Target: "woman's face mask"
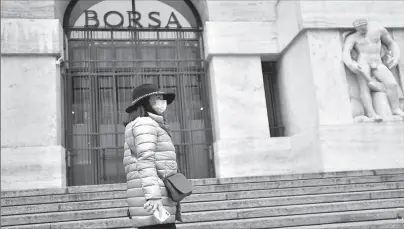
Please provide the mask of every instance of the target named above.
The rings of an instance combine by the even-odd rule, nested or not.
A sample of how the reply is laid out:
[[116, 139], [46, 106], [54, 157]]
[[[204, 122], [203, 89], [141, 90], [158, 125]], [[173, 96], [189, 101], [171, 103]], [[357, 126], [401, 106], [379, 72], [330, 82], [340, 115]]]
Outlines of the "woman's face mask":
[[162, 95], [151, 95], [149, 101], [151, 106], [160, 116], [166, 110], [167, 106], [167, 101], [165, 100], [164, 99]]

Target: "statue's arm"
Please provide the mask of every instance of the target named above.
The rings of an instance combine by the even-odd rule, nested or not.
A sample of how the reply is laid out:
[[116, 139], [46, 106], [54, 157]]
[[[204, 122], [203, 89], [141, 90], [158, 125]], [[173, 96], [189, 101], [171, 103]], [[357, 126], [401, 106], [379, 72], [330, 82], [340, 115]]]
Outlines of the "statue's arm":
[[346, 66], [352, 70], [352, 67], [354, 62], [351, 55], [351, 52], [353, 49], [355, 42], [352, 37], [353, 36], [348, 36], [345, 41], [343, 48], [343, 54], [342, 59], [343, 57], [343, 62], [344, 62]]
[[400, 58], [400, 52], [399, 48], [397, 44], [393, 39], [386, 29], [382, 27], [381, 38], [382, 43], [385, 44], [392, 53], [393, 57]]

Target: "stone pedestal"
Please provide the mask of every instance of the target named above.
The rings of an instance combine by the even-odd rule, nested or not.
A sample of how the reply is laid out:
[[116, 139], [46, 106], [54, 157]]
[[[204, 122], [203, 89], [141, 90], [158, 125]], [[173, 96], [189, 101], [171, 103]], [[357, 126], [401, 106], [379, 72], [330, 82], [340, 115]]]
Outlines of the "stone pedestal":
[[1, 121], [2, 125], [1, 132], [1, 190], [8, 190], [42, 188], [60, 188], [66, 185], [65, 151], [62, 145], [62, 102], [60, 82], [61, 77], [59, 68], [56, 64], [56, 58], [60, 55], [61, 47], [61, 31], [59, 20], [49, 19], [34, 19], [30, 20], [20, 19], [1, 19], [1, 34], [2, 38], [1, 45], [2, 50], [1, 63]]
[[253, 171], [239, 170], [247, 164], [255, 164], [257, 161], [264, 162], [266, 157], [265, 154], [266, 148], [259, 142], [269, 140], [270, 136], [269, 130], [261, 64], [260, 56], [213, 56], [210, 61], [209, 68], [211, 96], [212, 115], [214, 134], [214, 145], [216, 172], [217, 177], [234, 177], [246, 175], [265, 173], [265, 167], [258, 167]]
[[65, 149], [59, 145], [53, 146], [30, 146], [26, 147], [18, 146], [11, 148], [2, 147], [1, 152], [1, 191], [12, 190], [37, 189], [48, 188], [59, 188], [66, 187], [66, 176], [65, 153]]
[[370, 123], [364, 124], [357, 124], [334, 126], [325, 126], [320, 128], [320, 134], [322, 155], [324, 163], [324, 172], [333, 171], [362, 170], [375, 169], [398, 168], [404, 168], [404, 125], [396, 123], [382, 123], [378, 124]]
[[351, 112], [351, 103], [348, 92], [348, 85], [346, 80], [344, 67], [341, 61], [341, 46], [339, 30], [315, 31], [307, 30], [296, 37], [288, 47], [281, 58], [278, 64], [279, 70], [279, 90], [281, 94], [282, 113], [283, 119], [286, 129], [286, 134], [290, 136], [297, 134], [305, 130], [314, 128], [320, 125], [335, 125], [353, 123]]
[[217, 177], [233, 177], [256, 176], [262, 176], [286, 174], [322, 172], [324, 170], [323, 165], [318, 135], [318, 130], [308, 130], [291, 137], [263, 138], [229, 139], [217, 141], [215, 145], [217, 150], [215, 157], [216, 159], [216, 170], [220, 169]]

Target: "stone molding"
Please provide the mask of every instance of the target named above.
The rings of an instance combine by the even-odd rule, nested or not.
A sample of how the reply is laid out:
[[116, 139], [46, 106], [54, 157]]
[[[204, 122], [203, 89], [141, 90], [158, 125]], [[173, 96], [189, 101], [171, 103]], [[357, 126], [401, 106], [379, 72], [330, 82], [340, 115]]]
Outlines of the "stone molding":
[[205, 56], [209, 60], [211, 55], [227, 55], [225, 56], [249, 54], [250, 55], [265, 55], [278, 53], [278, 49], [276, 29], [276, 22], [205, 22], [204, 36]]
[[353, 28], [352, 23], [355, 19], [362, 17], [379, 22], [385, 27], [389, 29], [394, 28], [404, 28], [404, 1], [388, 1], [376, 0], [370, 1], [366, 0], [360, 1], [306, 1], [300, 0], [296, 1], [280, 0], [277, 4], [277, 28], [278, 48], [280, 53], [284, 53], [300, 34], [303, 34], [306, 30], [343, 29]]
[[60, 1], [68, 1], [66, 0], [39, 0], [41, 1], [35, 0], [2, 0], [1, 3], [1, 14], [2, 20], [6, 18], [14, 18], [19, 19], [23, 18], [28, 19], [55, 19], [55, 5]]
[[28, 55], [49, 55], [60, 56], [63, 49], [63, 31], [58, 19], [12, 19], [2, 18], [1, 23], [1, 43], [2, 55], [19, 55], [23, 54]]

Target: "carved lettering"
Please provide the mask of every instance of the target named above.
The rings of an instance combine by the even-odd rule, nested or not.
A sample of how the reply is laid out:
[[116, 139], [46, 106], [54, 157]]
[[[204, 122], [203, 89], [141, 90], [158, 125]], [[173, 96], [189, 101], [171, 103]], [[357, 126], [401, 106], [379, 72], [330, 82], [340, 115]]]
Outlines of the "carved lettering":
[[[98, 16], [96, 12], [92, 10], [86, 10], [85, 13], [85, 27], [95, 27], [95, 28], [99, 27], [99, 23]], [[89, 21], [91, 20], [95, 21], [95, 24], [91, 25], [89, 25]]]
[[[123, 27], [126, 19], [124, 17], [120, 12], [116, 11], [108, 11], [103, 17], [104, 23], [106, 27], [114, 28]], [[97, 12], [93, 10], [84, 10], [85, 18], [85, 27], [96, 28], [100, 27], [100, 21]], [[142, 13], [135, 11], [127, 11], [128, 19], [127, 17], [128, 23], [128, 28], [141, 28], [145, 27], [141, 23]], [[160, 12], [153, 11], [148, 13], [148, 21], [149, 21], [147, 26], [150, 28], [162, 28], [162, 22]], [[170, 28], [174, 27], [179, 28], [183, 28], [174, 12], [171, 12], [166, 25], [165, 28]], [[118, 22], [115, 24], [111, 24], [111, 16], [118, 16]]]
[[[116, 11], [111, 11], [107, 12], [104, 16], [104, 24], [108, 27], [114, 28], [121, 27], [123, 26], [124, 22], [124, 18], [122, 14]], [[120, 18], [120, 22], [118, 24], [114, 25], [110, 24], [108, 21], [108, 17], [113, 14], [118, 15]]]
[[172, 24], [174, 24], [178, 27], [176, 28], [182, 28], [181, 24], [179, 23], [178, 19], [175, 15], [173, 11], [170, 16], [166, 26], [164, 27], [169, 28], [170, 28], [171, 23]]
[[[152, 28], [160, 28], [161, 26], [161, 20], [159, 19], [160, 15], [160, 13], [158, 12], [150, 12], [149, 15], [149, 19], [154, 22], [158, 24], [156, 25], [151, 25], [149, 22], [149, 27]], [[155, 17], [158, 16], [157, 18]]]
[[[140, 24], [141, 14], [139, 12], [127, 11], [128, 13], [129, 22], [129, 26], [127, 27], [131, 27], [142, 28], [144, 27]], [[133, 22], [134, 24], [134, 25], [132, 24]]]

